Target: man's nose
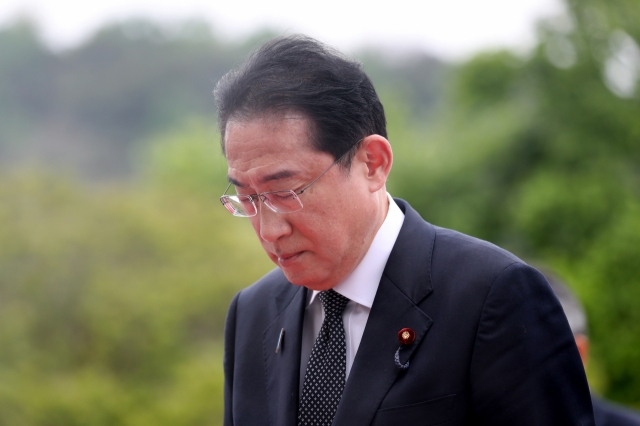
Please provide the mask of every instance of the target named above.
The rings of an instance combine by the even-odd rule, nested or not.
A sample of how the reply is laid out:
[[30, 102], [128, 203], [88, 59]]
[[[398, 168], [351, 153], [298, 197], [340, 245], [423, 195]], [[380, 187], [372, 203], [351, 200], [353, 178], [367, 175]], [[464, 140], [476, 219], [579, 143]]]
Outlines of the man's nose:
[[274, 212], [263, 204], [260, 205], [258, 214], [260, 222], [260, 237], [267, 242], [275, 242], [281, 237], [289, 235], [293, 229], [287, 219], [286, 214], [279, 214]]

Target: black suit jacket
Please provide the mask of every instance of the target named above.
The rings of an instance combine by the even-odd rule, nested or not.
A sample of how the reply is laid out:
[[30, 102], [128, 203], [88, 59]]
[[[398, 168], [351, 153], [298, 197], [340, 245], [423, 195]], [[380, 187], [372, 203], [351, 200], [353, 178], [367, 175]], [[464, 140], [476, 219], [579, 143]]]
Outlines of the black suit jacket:
[[[386, 265], [333, 425], [510, 425], [593, 425], [593, 413], [584, 371], [569, 326], [559, 303], [543, 276], [511, 254], [489, 243], [427, 223], [403, 200], [395, 200], [406, 215], [404, 223]], [[276, 269], [236, 295], [231, 304], [225, 329], [225, 425], [248, 425], [295, 426], [297, 417], [301, 336], [307, 289], [290, 284], [281, 271]], [[401, 352], [401, 363], [410, 360], [410, 367], [403, 372], [394, 364], [394, 355], [399, 346], [396, 333], [406, 326], [416, 331], [416, 341]], [[285, 332], [281, 350], [274, 352], [282, 328]]]

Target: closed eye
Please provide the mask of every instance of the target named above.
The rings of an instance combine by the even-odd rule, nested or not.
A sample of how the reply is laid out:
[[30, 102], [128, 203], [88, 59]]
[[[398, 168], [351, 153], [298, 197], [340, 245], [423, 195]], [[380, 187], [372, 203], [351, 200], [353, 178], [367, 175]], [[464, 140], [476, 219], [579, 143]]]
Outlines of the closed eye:
[[279, 192], [274, 192], [267, 194], [272, 198], [277, 199], [281, 201], [284, 201], [296, 198], [296, 194], [291, 191], [277, 191]]

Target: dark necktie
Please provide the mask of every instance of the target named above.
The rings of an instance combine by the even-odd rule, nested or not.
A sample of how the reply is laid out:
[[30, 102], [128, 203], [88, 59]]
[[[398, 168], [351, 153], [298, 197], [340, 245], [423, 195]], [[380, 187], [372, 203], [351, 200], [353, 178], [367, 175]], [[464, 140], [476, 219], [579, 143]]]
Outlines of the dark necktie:
[[312, 349], [306, 371], [298, 413], [298, 426], [330, 426], [335, 415], [346, 382], [346, 344], [342, 313], [349, 299], [332, 290], [319, 292], [320, 300], [324, 308], [325, 316], [321, 329]]

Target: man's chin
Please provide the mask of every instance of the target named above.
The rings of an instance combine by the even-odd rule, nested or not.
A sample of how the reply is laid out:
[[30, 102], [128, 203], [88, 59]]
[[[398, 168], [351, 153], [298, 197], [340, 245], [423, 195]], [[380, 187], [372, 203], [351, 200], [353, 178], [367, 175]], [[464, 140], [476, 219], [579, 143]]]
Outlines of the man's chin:
[[314, 290], [321, 291], [329, 289], [335, 286], [331, 281], [319, 279], [313, 276], [307, 272], [294, 271], [281, 268], [285, 276], [289, 282], [297, 286], [305, 287], [310, 290]]
[[298, 268], [289, 268], [280, 266], [280, 268], [283, 272], [288, 281], [293, 284], [299, 286], [307, 286], [308, 284], [312, 284], [312, 282], [304, 271], [296, 270]]

